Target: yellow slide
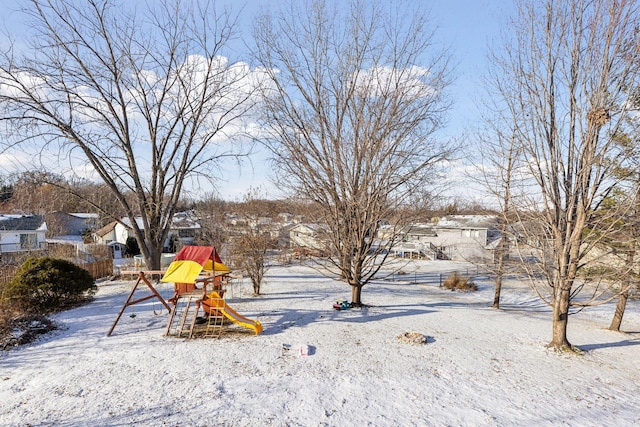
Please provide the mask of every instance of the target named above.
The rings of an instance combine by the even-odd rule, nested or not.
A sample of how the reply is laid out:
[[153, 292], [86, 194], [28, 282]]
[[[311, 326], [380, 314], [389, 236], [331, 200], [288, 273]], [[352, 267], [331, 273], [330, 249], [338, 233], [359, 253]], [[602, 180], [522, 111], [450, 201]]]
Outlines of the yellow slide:
[[202, 303], [205, 310], [205, 312], [217, 311], [233, 322], [248, 329], [252, 329], [257, 335], [261, 333], [263, 329], [261, 323], [257, 320], [253, 320], [241, 315], [227, 305], [217, 292], [213, 291], [206, 296]]

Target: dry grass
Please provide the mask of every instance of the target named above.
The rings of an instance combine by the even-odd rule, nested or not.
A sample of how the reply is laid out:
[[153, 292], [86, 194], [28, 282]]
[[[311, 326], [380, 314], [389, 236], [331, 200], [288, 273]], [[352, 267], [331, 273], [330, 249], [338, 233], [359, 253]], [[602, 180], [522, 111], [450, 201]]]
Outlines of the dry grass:
[[55, 325], [48, 319], [44, 316], [39, 314], [28, 314], [6, 302], [0, 302], [0, 350], [6, 350], [13, 347], [34, 341], [38, 335], [43, 334], [55, 329]]
[[0, 338], [1, 338], [10, 333], [12, 328], [13, 319], [20, 316], [22, 313], [16, 308], [5, 302], [0, 302]]
[[478, 289], [477, 285], [474, 282], [470, 281], [470, 278], [461, 276], [458, 272], [455, 272], [451, 275], [444, 281], [443, 286], [448, 289], [454, 291], [454, 290], [467, 292], [468, 291], [477, 291]]

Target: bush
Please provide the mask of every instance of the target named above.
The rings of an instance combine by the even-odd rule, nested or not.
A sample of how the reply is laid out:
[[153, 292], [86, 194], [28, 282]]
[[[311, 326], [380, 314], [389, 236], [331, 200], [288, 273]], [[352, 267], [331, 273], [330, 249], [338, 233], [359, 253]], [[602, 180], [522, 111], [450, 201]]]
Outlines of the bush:
[[141, 251], [140, 250], [139, 245], [135, 237], [129, 237], [126, 239], [124, 255], [127, 257], [132, 257], [138, 255], [140, 255]]
[[27, 259], [18, 270], [12, 281], [7, 285], [3, 295], [15, 306], [28, 313], [47, 313], [59, 311], [71, 305], [76, 304], [84, 299], [86, 293], [93, 294], [97, 289], [94, 280], [87, 271], [66, 260], [45, 257]]
[[477, 291], [478, 289], [477, 285], [470, 281], [469, 277], [463, 277], [457, 272], [455, 272], [451, 275], [444, 281], [443, 286], [444, 287], [450, 290], [469, 291]]

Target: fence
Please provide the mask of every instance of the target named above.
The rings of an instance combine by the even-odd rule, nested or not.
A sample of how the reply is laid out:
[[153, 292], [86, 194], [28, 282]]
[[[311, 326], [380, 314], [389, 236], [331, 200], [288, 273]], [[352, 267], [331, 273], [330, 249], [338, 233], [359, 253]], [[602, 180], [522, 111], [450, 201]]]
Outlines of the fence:
[[77, 263], [80, 267], [88, 271], [94, 279], [98, 279], [108, 277], [113, 275], [113, 261], [114, 260], [110, 259], [103, 260], [89, 263]]

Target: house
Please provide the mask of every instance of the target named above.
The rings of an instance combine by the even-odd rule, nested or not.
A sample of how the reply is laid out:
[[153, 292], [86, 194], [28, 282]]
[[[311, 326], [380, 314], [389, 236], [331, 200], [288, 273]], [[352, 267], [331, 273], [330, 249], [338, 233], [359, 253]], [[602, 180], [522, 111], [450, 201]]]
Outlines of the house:
[[115, 231], [115, 227], [117, 223], [116, 221], [112, 221], [106, 225], [96, 230], [92, 234], [93, 238], [96, 243], [109, 244], [117, 241]]
[[326, 227], [318, 224], [301, 223], [295, 225], [289, 229], [289, 244], [291, 248], [301, 248], [312, 251], [314, 253], [321, 255], [326, 250], [327, 246], [326, 238], [322, 236], [327, 232]]
[[116, 221], [113, 221], [93, 232], [92, 235], [93, 238], [96, 243], [103, 244], [108, 246], [111, 252], [113, 259], [120, 259], [124, 257], [126, 244], [117, 241], [116, 236], [115, 227], [117, 223]]
[[177, 239], [180, 247], [184, 246], [193, 245], [195, 239], [201, 231], [201, 226], [198, 221], [198, 220], [193, 211], [177, 212], [173, 217], [171, 227], [169, 233], [169, 239]]
[[95, 230], [99, 227], [100, 223], [99, 215], [95, 213], [76, 213], [55, 212], [45, 215], [49, 236], [56, 238], [64, 238], [68, 236], [71, 241], [71, 237], [82, 237]]
[[491, 215], [450, 215], [442, 218], [430, 224], [419, 224], [408, 226], [402, 233], [401, 242], [394, 246], [393, 251], [404, 256], [415, 253], [433, 259], [447, 259], [474, 262], [493, 262], [497, 247], [501, 237], [499, 217]]
[[[400, 241], [393, 246], [392, 251], [396, 256], [415, 258], [448, 259], [432, 242], [436, 240], [438, 235], [433, 224], [427, 224], [417, 223], [404, 227], [400, 232], [401, 237]], [[393, 228], [388, 226], [380, 227], [379, 236], [386, 239], [390, 237], [387, 233], [392, 233]]]
[[46, 249], [46, 238], [47, 226], [43, 216], [39, 215], [0, 215], [0, 253], [11, 253]]
[[[192, 245], [201, 229], [199, 222], [193, 213], [189, 212], [181, 212], [174, 215], [169, 232], [164, 244], [164, 248], [165, 252], [175, 252], [176, 246]], [[112, 245], [116, 242], [122, 245], [126, 245], [128, 237], [135, 237], [133, 231], [129, 218], [125, 217], [119, 222], [113, 222], [93, 233], [95, 241]], [[135, 220], [139, 228], [144, 230], [144, 224], [141, 217], [136, 217]]]

